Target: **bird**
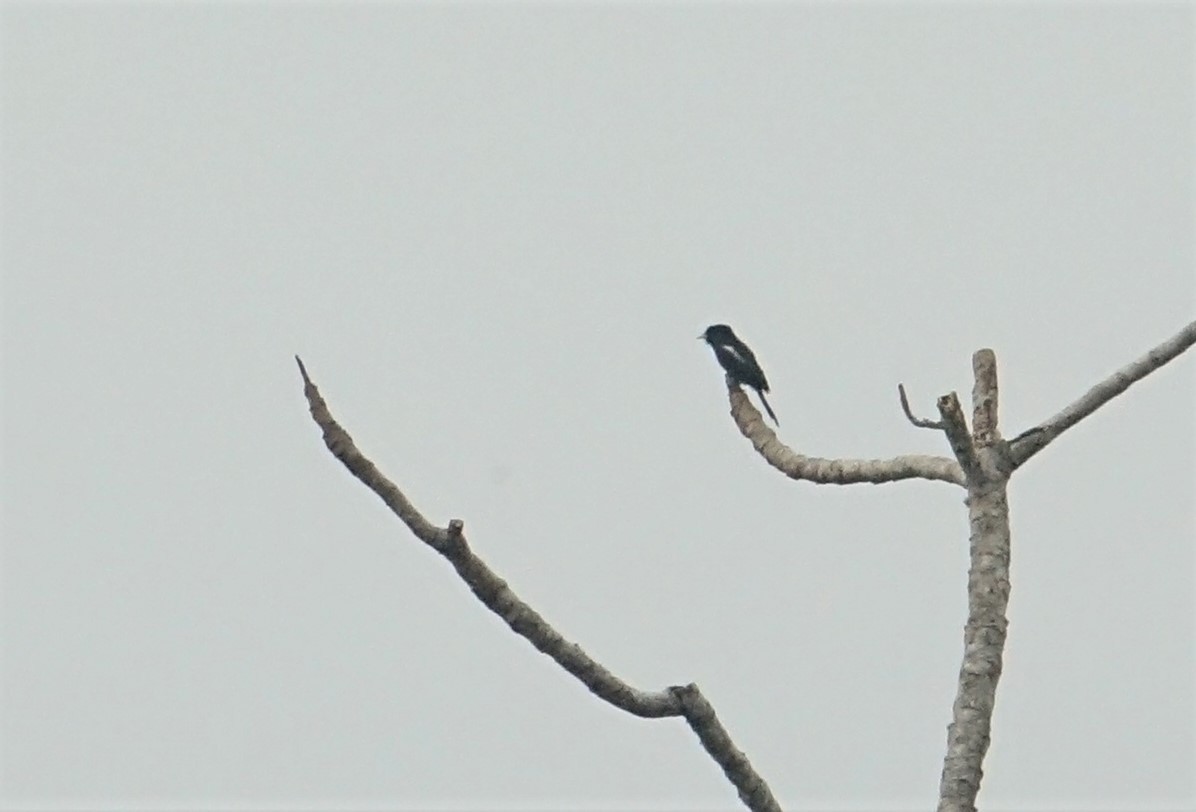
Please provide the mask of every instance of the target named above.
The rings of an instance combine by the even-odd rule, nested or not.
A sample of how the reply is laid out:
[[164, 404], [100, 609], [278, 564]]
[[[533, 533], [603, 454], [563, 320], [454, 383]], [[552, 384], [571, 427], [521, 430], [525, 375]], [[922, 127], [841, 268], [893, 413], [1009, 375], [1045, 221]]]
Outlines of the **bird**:
[[770, 388], [764, 373], [750, 348], [739, 339], [728, 325], [722, 324], [710, 325], [697, 339], [706, 341], [711, 347], [721, 366], [736, 383], [750, 386], [756, 390], [765, 409], [775, 424], [779, 426], [779, 422], [765, 397]]

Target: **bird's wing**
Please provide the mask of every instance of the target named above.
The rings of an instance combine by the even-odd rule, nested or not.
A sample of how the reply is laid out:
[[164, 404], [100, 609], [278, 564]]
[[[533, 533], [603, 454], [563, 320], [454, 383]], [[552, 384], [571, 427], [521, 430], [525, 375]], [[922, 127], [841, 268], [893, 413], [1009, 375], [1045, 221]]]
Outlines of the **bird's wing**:
[[770, 391], [766, 377], [752, 350], [740, 341], [733, 344], [720, 345], [730, 354], [747, 370], [751, 371], [753, 380], [747, 382], [756, 388], [765, 392]]
[[746, 367], [758, 366], [754, 355], [750, 349], [741, 344], [737, 346], [735, 343], [721, 343], [719, 346], [739, 363]]

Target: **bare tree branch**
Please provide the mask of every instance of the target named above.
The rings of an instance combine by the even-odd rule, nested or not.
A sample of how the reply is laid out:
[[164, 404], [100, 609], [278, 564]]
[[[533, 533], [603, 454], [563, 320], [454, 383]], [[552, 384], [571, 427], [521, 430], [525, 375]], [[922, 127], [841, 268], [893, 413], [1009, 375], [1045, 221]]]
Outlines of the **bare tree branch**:
[[465, 538], [463, 521], [453, 519], [445, 529], [433, 525], [420, 513], [394, 483], [387, 479], [357, 448], [349, 434], [336, 422], [300, 359], [295, 356], [304, 382], [304, 394], [313, 418], [322, 431], [325, 444], [355, 477], [377, 494], [419, 539], [446, 558], [480, 601], [515, 631], [585, 685], [594, 695], [631, 714], [647, 718], [683, 716], [704, 747], [735, 786], [743, 803], [754, 812], [781, 812], [764, 779], [755, 772], [747, 758], [736, 747], [696, 685], [674, 686], [660, 692], [646, 692], [633, 688], [591, 658], [578, 645], [565, 639], [541, 616], [515, 595], [508, 585], [471, 551]]
[[764, 809], [780, 811], [768, 787], [752, 767], [745, 755], [737, 749], [718, 720], [714, 709], [694, 684], [683, 686], [675, 686], [669, 689], [681, 704], [687, 721], [696, 734], [705, 749], [720, 766], [728, 778], [737, 788], [740, 798], [749, 809], [755, 810]]
[[937, 399], [937, 407], [943, 419], [943, 429], [954, 454], [965, 476], [965, 481], [978, 481], [982, 476], [979, 460], [956, 393], [952, 392]]
[[934, 421], [927, 419], [915, 417], [911, 410], [903, 384], [899, 382], [898, 389], [900, 402], [903, 412], [911, 424], [915, 427], [938, 430], [943, 430], [945, 425], [940, 421]]
[[1019, 467], [1052, 442], [1065, 431], [1143, 378], [1176, 358], [1196, 343], [1196, 320], [1140, 358], [1118, 370], [1109, 377], [1092, 388], [1080, 398], [1049, 419], [1022, 433], [1010, 442], [1010, 457], [1014, 468]]
[[728, 392], [732, 417], [741, 432], [753, 445], [767, 463], [792, 479], [824, 484], [884, 483], [907, 479], [923, 479], [943, 481], [959, 485], [964, 485], [963, 472], [955, 461], [948, 458], [922, 455], [905, 455], [885, 460], [845, 459], [825, 459], [801, 455], [781, 443], [772, 429], [764, 423], [762, 417], [739, 386], [729, 383]]

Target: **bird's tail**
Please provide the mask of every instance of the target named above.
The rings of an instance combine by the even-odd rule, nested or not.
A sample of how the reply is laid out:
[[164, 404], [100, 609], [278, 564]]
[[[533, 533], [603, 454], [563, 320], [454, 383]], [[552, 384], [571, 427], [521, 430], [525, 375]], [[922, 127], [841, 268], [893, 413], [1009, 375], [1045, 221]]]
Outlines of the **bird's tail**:
[[760, 390], [757, 390], [759, 397], [767, 412], [775, 424], [779, 427], [779, 422], [776, 417], [776, 416], [765, 397], [764, 392]]

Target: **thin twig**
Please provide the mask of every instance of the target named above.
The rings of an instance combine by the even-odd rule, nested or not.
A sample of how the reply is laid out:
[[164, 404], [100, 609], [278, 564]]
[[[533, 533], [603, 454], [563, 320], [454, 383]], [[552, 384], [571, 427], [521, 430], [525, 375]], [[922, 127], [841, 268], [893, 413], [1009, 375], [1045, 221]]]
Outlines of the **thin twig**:
[[312, 417], [322, 431], [325, 444], [349, 471], [383, 500], [415, 536], [446, 558], [480, 601], [515, 631], [585, 685], [594, 695], [631, 714], [645, 718], [684, 717], [705, 748], [735, 785], [741, 799], [754, 812], [781, 812], [763, 778], [755, 772], [745, 756], [736, 747], [696, 685], [676, 686], [657, 692], [639, 691], [620, 679], [563, 636], [519, 597], [469, 548], [462, 521], [454, 518], [445, 529], [435, 526], [423, 516], [393, 482], [386, 478], [357, 448], [349, 434], [336, 422], [301, 360], [295, 356], [304, 382], [304, 392]]
[[912, 412], [909, 403], [903, 384], [899, 382], [898, 387], [900, 402], [903, 411], [910, 423], [916, 427], [921, 428], [937, 430], [944, 430], [944, 424], [940, 421], [934, 421], [924, 418], [915, 417]]

